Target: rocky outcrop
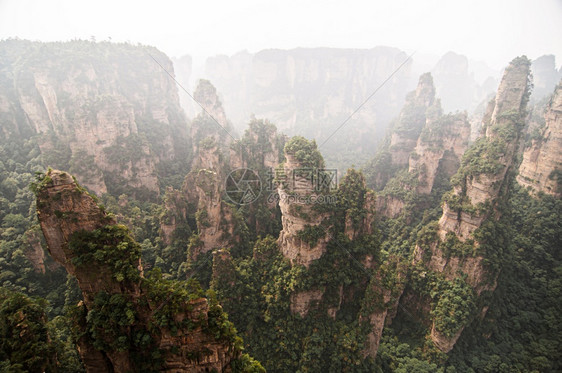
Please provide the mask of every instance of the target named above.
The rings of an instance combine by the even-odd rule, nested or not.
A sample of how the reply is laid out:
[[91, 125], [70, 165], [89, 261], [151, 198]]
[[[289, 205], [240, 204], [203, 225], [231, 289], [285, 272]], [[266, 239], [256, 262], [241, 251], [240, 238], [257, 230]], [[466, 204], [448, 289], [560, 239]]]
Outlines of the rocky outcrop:
[[443, 210], [443, 215], [440, 221], [439, 235], [443, 240], [448, 232], [453, 232], [464, 242], [474, 230], [488, 214], [464, 210], [457, 204], [468, 204], [477, 208], [482, 207], [487, 203], [493, 204], [504, 184], [507, 172], [512, 166], [515, 153], [518, 149], [518, 144], [524, 124], [526, 106], [530, 92], [529, 71], [528, 60], [523, 57], [513, 61], [507, 69], [499, 86], [489, 123], [484, 123], [483, 128], [485, 137], [475, 144], [472, 152], [469, 152], [463, 161], [453, 193], [449, 201], [444, 203]]
[[[351, 211], [346, 211], [344, 234], [352, 241], [364, 235], [370, 235], [374, 233], [374, 227], [376, 216], [378, 209], [377, 205], [378, 201], [373, 191], [368, 190], [365, 196], [361, 207], [360, 207], [362, 214], [361, 218], [357, 220]], [[365, 187], [364, 183], [361, 187]]]
[[[144, 369], [168, 372], [217, 371], [221, 372], [229, 370], [230, 363], [240, 355], [240, 350], [233, 344], [233, 340], [209, 331], [209, 324], [219, 322], [224, 324], [225, 320], [210, 320], [220, 314], [220, 307], [197, 295], [181, 295], [169, 284], [158, 278], [149, 280], [144, 279], [140, 259], [140, 246], [129, 237], [126, 227], [116, 225], [113, 217], [109, 215], [66, 173], [58, 171], [49, 171], [36, 186], [38, 217], [51, 256], [77, 279], [84, 301], [79, 305], [73, 319], [81, 333], [77, 345], [87, 372], [111, 372], [140, 371]], [[151, 349], [160, 349], [163, 354], [161, 365], [157, 368]], [[137, 340], [139, 335], [143, 336], [142, 348]], [[114, 314], [127, 319], [112, 320]], [[164, 317], [164, 323], [158, 317]], [[109, 306], [111, 313], [106, 313]]]
[[471, 128], [465, 113], [461, 114], [452, 114], [428, 119], [417, 142], [414, 152], [409, 158], [409, 172], [416, 172], [418, 176], [417, 192], [421, 194], [430, 194], [437, 174], [442, 173], [444, 177], [449, 178], [455, 174], [460, 164], [460, 160], [468, 146]]
[[[151, 57], [155, 58], [168, 72], [173, 73], [171, 61], [157, 49], [126, 44], [96, 43], [77, 41], [65, 43], [28, 43], [21, 41], [21, 63], [8, 60], [3, 73], [9, 75], [11, 84], [6, 86], [11, 107], [16, 108], [15, 123], [20, 128], [31, 127], [38, 140], [46, 164], [71, 171], [85, 180], [85, 186], [100, 195], [108, 191], [118, 195], [127, 191], [143, 197], [157, 195], [159, 191], [157, 166], [177, 159], [186, 158], [187, 124], [179, 105], [177, 89], [165, 71]], [[0, 112], [6, 111], [6, 105], [0, 105]]]
[[377, 154], [367, 171], [376, 189], [383, 189], [377, 194], [376, 203], [377, 214], [390, 218], [398, 218], [406, 204], [407, 195], [413, 192], [419, 194], [430, 194], [437, 178], [448, 179], [456, 172], [460, 164], [460, 160], [469, 143], [471, 126], [465, 113], [443, 115], [439, 98], [435, 100], [435, 91], [431, 74], [428, 73], [421, 75], [417, 89], [408, 96], [407, 101], [397, 121], [391, 131], [388, 146]]
[[242, 138], [236, 141], [231, 145], [230, 154], [230, 169], [249, 168], [255, 170], [274, 170], [282, 162], [283, 154], [283, 148], [286, 138], [282, 135], [278, 134], [276, 126], [267, 120], [261, 120], [253, 118], [250, 122]]
[[552, 94], [552, 92], [556, 87], [562, 77], [562, 70], [557, 70], [555, 56], [553, 55], [544, 55], [532, 61], [531, 69], [533, 76], [533, 91], [532, 96], [533, 100], [537, 101]]
[[370, 183], [374, 186], [375, 190], [382, 190], [393, 176], [400, 170], [408, 166], [409, 160], [412, 153], [416, 147], [420, 134], [427, 121], [441, 115], [441, 108], [438, 100], [435, 100], [435, 90], [431, 74], [426, 73], [420, 76], [417, 88], [406, 96], [406, 101], [397, 119], [392, 123], [387, 138], [387, 142], [384, 146], [377, 154], [368, 167]]
[[219, 98], [215, 87], [207, 80], [199, 80], [199, 82], [193, 96], [202, 109], [193, 121], [191, 125], [191, 135], [193, 147], [193, 153], [197, 154], [201, 141], [207, 141], [214, 140], [216, 144], [220, 144], [221, 149], [226, 153], [228, 150], [228, 146], [234, 139], [235, 134], [231, 124], [227, 119], [225, 111]]
[[313, 304], [319, 302], [322, 298], [325, 290], [316, 289], [314, 290], [305, 291], [293, 293], [290, 298], [290, 309], [292, 313], [297, 314], [304, 318], [307, 314], [310, 308], [313, 307]]
[[185, 197], [189, 204], [195, 207], [195, 211], [190, 211], [195, 214], [199, 238], [202, 244], [198, 247], [196, 252], [191, 252], [190, 260], [195, 260], [200, 253], [204, 253], [216, 248], [229, 247], [235, 238], [234, 234], [235, 226], [233, 209], [222, 199], [227, 175], [228, 167], [218, 146], [211, 138], [211, 141], [200, 147], [192, 169], [185, 179], [182, 189]]
[[[436, 89], [438, 96], [442, 98], [442, 103], [446, 112], [464, 111], [465, 110], [472, 111], [477, 105], [482, 100], [495, 89], [499, 77], [499, 73], [491, 69], [483, 63], [471, 62], [466, 56], [447, 51], [441, 58], [434, 67], [431, 72], [435, 80]], [[484, 79], [485, 75], [489, 78]]]
[[164, 213], [160, 218], [160, 236], [165, 245], [170, 245], [173, 241], [176, 230], [182, 225], [187, 225], [187, 218], [190, 212], [190, 206], [185, 196], [181, 191], [173, 189], [172, 187], [168, 187], [163, 198], [164, 206]]
[[190, 245], [188, 260], [196, 260], [199, 254], [230, 246], [240, 238], [235, 236], [235, 210], [223, 200], [227, 178], [230, 168], [228, 163], [229, 145], [232, 140], [232, 129], [219, 99], [215, 88], [209, 81], [201, 80], [194, 94], [195, 100], [201, 105], [202, 109], [192, 123], [191, 131], [194, 157], [191, 166], [191, 170], [185, 177], [181, 190], [168, 189], [164, 197], [165, 209], [160, 222], [160, 235], [166, 244], [172, 243], [172, 238], [179, 227], [183, 226], [190, 230], [188, 221], [195, 218], [198, 237], [197, 244]]
[[402, 263], [396, 258], [389, 258], [386, 263], [378, 267], [369, 284], [364, 297], [359, 321], [364, 324], [369, 329], [363, 352], [364, 357], [376, 358], [377, 353], [384, 326], [389, 323], [394, 315], [399, 304], [400, 298], [404, 289], [406, 273], [404, 263]]
[[376, 200], [376, 211], [378, 215], [393, 219], [398, 217], [402, 212], [405, 206], [405, 202], [403, 199], [389, 195], [377, 195]]
[[[294, 137], [285, 145], [285, 161], [282, 165], [282, 169], [278, 169], [276, 173], [276, 182], [278, 186], [279, 204], [281, 212], [282, 229], [277, 242], [282, 255], [290, 261], [293, 266], [301, 265], [307, 268], [315, 261], [321, 258], [326, 251], [328, 242], [331, 238], [329, 218], [332, 213], [319, 211], [323, 203], [330, 203], [322, 200], [326, 189], [318, 183], [319, 172], [323, 172], [323, 159], [314, 141], [309, 141], [301, 137]], [[299, 314], [303, 317], [307, 315], [311, 307], [322, 300], [325, 289], [316, 287], [305, 291], [297, 291], [292, 293], [290, 299], [290, 306], [291, 312]]]
[[562, 147], [562, 83], [557, 86], [544, 115], [545, 119], [545, 124], [544, 128], [536, 130], [539, 134], [538, 138], [533, 138], [530, 146], [524, 150], [522, 163], [519, 168], [519, 174], [516, 179], [522, 186], [531, 188], [534, 193], [542, 192], [559, 197], [562, 195], [562, 154], [560, 150]]
[[399, 116], [397, 125], [393, 129], [390, 141], [391, 165], [400, 167], [408, 164], [410, 154], [414, 149], [421, 131], [427, 120], [426, 111], [434, 104], [435, 98], [435, 89], [433, 85], [433, 80], [430, 74], [426, 73], [421, 76], [416, 90], [406, 98], [406, 102]]
[[[259, 117], [266, 117], [275, 122], [284, 133], [293, 134], [298, 125], [312, 120], [330, 124], [330, 118], [339, 118], [340, 114], [348, 115], [367, 97], [378, 84], [389, 76], [407, 57], [405, 53], [395, 48], [378, 47], [368, 50], [354, 50], [323, 48], [303, 48], [288, 50], [264, 50], [254, 54], [242, 52], [230, 57], [218, 56], [207, 59], [205, 68], [206, 74], [224, 95], [227, 110], [235, 123], [244, 123], [252, 112]], [[394, 78], [385, 89], [385, 94], [376, 101], [366, 106], [360, 116], [364, 123], [373, 119], [388, 121], [398, 112], [401, 102], [395, 102], [395, 98], [404, 97], [409, 81], [410, 61], [405, 68], [398, 72]], [[312, 91], [315, 97], [312, 101], [306, 99]]]
[[[470, 292], [478, 296], [485, 290], [494, 291], [498, 272], [497, 263], [494, 271], [490, 265], [495, 259], [486, 257], [486, 252], [479, 250], [479, 246], [488, 242], [479, 242], [473, 233], [481, 226], [484, 220], [489, 219], [497, 220], [501, 212], [496, 205], [509, 181], [520, 138], [523, 132], [526, 106], [530, 92], [530, 61], [525, 57], [520, 57], [513, 60], [505, 72], [499, 87], [492, 112], [484, 119], [490, 121], [483, 123], [484, 137], [480, 138], [465, 154], [460, 168], [452, 181], [454, 188], [444, 199], [443, 214], [436, 227], [426, 227], [433, 234], [418, 236], [414, 262], [423, 264], [429, 269], [451, 283], [464, 276], [464, 280], [471, 288]], [[446, 353], [452, 348], [461, 334], [465, 324], [459, 325], [453, 330], [449, 330], [445, 333], [437, 328], [434, 320], [431, 336], [436, 346]]]
[[26, 240], [29, 246], [24, 250], [24, 254], [31, 263], [35, 271], [39, 273], [45, 273], [46, 268], [45, 261], [45, 252], [41, 243], [41, 240], [37, 232], [31, 231], [25, 235]]
[[[297, 160], [294, 154], [285, 153], [286, 160], [283, 166], [283, 177], [286, 183], [281, 183], [278, 189], [280, 207], [282, 215], [282, 224], [283, 228], [280, 233], [278, 241], [282, 254], [294, 264], [303, 265], [307, 267], [315, 260], [319, 259], [325, 252], [329, 238], [328, 226], [324, 226], [330, 214], [315, 211], [315, 206], [319, 193], [317, 187], [312, 180], [312, 173], [318, 171], [307, 167]], [[314, 238], [305, 238], [307, 232], [314, 234]]]

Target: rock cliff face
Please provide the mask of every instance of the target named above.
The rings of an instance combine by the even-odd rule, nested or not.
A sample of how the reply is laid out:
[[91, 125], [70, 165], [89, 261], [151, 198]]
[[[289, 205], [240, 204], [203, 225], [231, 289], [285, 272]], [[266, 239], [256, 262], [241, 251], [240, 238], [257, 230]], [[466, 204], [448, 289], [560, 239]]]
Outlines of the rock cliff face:
[[[235, 123], [244, 123], [253, 112], [260, 117], [266, 117], [276, 123], [283, 132], [293, 134], [297, 126], [310, 120], [323, 121], [341, 114], [349, 114], [408, 56], [396, 48], [378, 47], [370, 50], [354, 50], [319, 48], [312, 49], [304, 48], [289, 50], [265, 50], [255, 54], [243, 52], [231, 57], [221, 56], [210, 58], [206, 61], [206, 74], [224, 95], [227, 109]], [[410, 62], [405, 69], [399, 72], [385, 89], [386, 96], [379, 97], [380, 101], [366, 107], [366, 113], [360, 115], [366, 119], [389, 120], [396, 114], [401, 103], [392, 100], [404, 96], [409, 82]], [[313, 91], [316, 98], [312, 101], [304, 101]]]
[[235, 132], [227, 118], [221, 102], [219, 99], [216, 88], [207, 80], [200, 80], [196, 89], [193, 97], [203, 108], [193, 121], [191, 127], [191, 135], [193, 146], [193, 153], [196, 155], [201, 142], [211, 137], [225, 152], [228, 151], [228, 145], [234, 140]]
[[163, 54], [154, 48], [132, 46], [127, 44], [95, 43], [80, 41], [64, 43], [32, 43], [21, 41], [5, 41], [0, 48], [14, 48], [13, 43], [21, 43], [22, 52], [19, 60], [8, 60], [2, 74], [6, 74], [0, 108], [1, 113], [16, 113], [12, 118], [20, 128], [31, 127], [34, 134], [39, 135], [39, 144], [47, 164], [72, 171], [86, 181], [85, 185], [98, 194], [108, 192], [121, 193], [127, 189], [154, 195], [159, 194], [158, 166], [187, 155], [183, 148], [187, 142], [186, 121], [180, 108], [176, 87], [163, 69], [154, 62], [152, 55], [168, 72], [173, 73], [171, 61]]
[[[279, 218], [275, 198], [269, 198], [274, 192], [273, 185], [270, 180], [274, 169], [279, 164], [285, 137], [277, 135], [276, 126], [264, 120], [252, 119], [242, 139], [233, 140], [225, 130], [232, 130], [214, 88], [208, 81], [201, 81], [194, 97], [203, 105], [204, 109], [194, 120], [192, 130], [195, 137], [193, 142], [195, 154], [191, 170], [187, 175], [181, 190], [169, 190], [166, 194], [166, 215], [161, 221], [161, 235], [164, 241], [169, 243], [179, 224], [185, 224], [189, 217], [196, 219], [199, 245], [193, 247], [190, 259], [195, 259], [198, 254], [221, 248], [231, 248], [242, 241], [241, 235], [236, 232], [245, 232], [245, 225], [259, 234], [277, 234], [278, 230], [272, 233], [271, 228]], [[246, 168], [248, 175], [258, 177], [261, 188], [251, 191], [257, 193], [248, 200], [242, 200], [244, 196], [236, 194], [236, 188], [243, 188], [246, 179], [239, 179]], [[246, 219], [237, 211], [243, 204], [247, 210]], [[221, 125], [217, 123], [209, 115], [210, 113]], [[236, 185], [231, 182], [242, 183]]]
[[431, 75], [427, 73], [421, 76], [416, 91], [409, 94], [406, 104], [392, 129], [387, 147], [377, 154], [370, 166], [371, 182], [377, 189], [382, 189], [377, 196], [376, 205], [377, 212], [382, 216], [394, 219], [401, 214], [405, 204], [405, 194], [412, 192], [420, 194], [431, 194], [436, 178], [450, 178], [458, 169], [462, 155], [468, 146], [471, 128], [466, 115], [462, 113], [443, 115], [439, 98], [435, 100], [435, 90]]
[[533, 75], [533, 92], [532, 96], [533, 100], [539, 100], [547, 96], [551, 95], [553, 91], [562, 77], [562, 69], [557, 70], [556, 66], [555, 55], [544, 55], [532, 61], [531, 67]]
[[[130, 237], [125, 227], [116, 225], [114, 218], [109, 215], [66, 173], [58, 171], [49, 171], [37, 187], [38, 216], [51, 256], [77, 278], [84, 300], [78, 307], [74, 322], [83, 333], [78, 341], [80, 355], [88, 372], [113, 372], [140, 371], [144, 369], [170, 372], [229, 371], [230, 363], [239, 356], [240, 351], [228, 337], [219, 337], [209, 332], [209, 324], [214, 323], [220, 308], [195, 293], [189, 296], [187, 290], [181, 291], [160, 279], [147, 280], [143, 277], [139, 247]], [[151, 351], [159, 349], [163, 355], [161, 365], [157, 367]], [[143, 344], [139, 345], [137, 339], [143, 335]], [[160, 317], [169, 318], [167, 322], [162, 322]], [[122, 318], [114, 321], [113, 316]]]
[[[485, 290], [494, 291], [497, 268], [493, 273], [485, 263], [492, 260], [478, 248], [487, 242], [478, 242], [478, 238], [473, 234], [486, 219], [498, 220], [500, 213], [496, 205], [509, 181], [520, 138], [524, 127], [526, 105], [530, 94], [530, 62], [524, 56], [514, 59], [505, 72], [496, 95], [494, 108], [489, 118], [489, 122], [483, 124], [484, 137], [478, 140], [465, 154], [460, 168], [452, 181], [455, 189], [444, 197], [443, 214], [435, 229], [435, 237], [425, 240], [418, 239], [414, 262], [423, 262], [427, 269], [438, 274], [451, 283], [464, 276], [464, 280], [470, 288], [466, 293], [474, 293], [477, 297]], [[446, 353], [452, 348], [461, 334], [465, 324], [461, 324], [451, 330], [443, 330], [434, 317], [431, 337], [437, 347]], [[455, 292], [462, 288], [459, 284], [455, 284]], [[446, 304], [444, 313], [453, 305]]]
[[234, 211], [222, 198], [225, 187], [225, 182], [227, 175], [228, 167], [218, 146], [211, 138], [210, 141], [198, 149], [198, 154], [191, 171], [186, 177], [182, 189], [188, 203], [196, 207], [195, 213], [199, 237], [201, 244], [197, 251], [191, 253], [191, 259], [196, 259], [199, 253], [204, 253], [214, 249], [231, 246], [232, 240], [236, 239], [233, 234], [235, 229], [234, 216]]
[[245, 168], [274, 170], [281, 162], [283, 157], [283, 147], [286, 140], [285, 136], [278, 134], [276, 126], [268, 121], [264, 120], [253, 119], [249, 124], [249, 126], [245, 132], [243, 138], [233, 144], [230, 151], [230, 165], [231, 169]]
[[228, 156], [231, 155], [236, 161], [240, 161], [237, 152], [232, 151], [233, 131], [217, 94], [215, 87], [208, 81], [200, 80], [193, 97], [203, 108], [193, 121], [191, 129], [194, 157], [190, 171], [185, 178], [181, 191], [175, 190], [168, 191], [166, 195], [166, 221], [161, 221], [161, 234], [164, 239], [169, 242], [180, 221], [184, 223], [191, 217], [195, 216], [199, 243], [191, 246], [188, 260], [195, 260], [200, 253], [205, 253], [215, 249], [231, 247], [234, 242], [240, 239], [234, 233], [236, 229], [235, 216], [235, 210], [223, 200], [226, 186], [226, 180], [230, 170]]
[[[327, 232], [329, 227], [325, 225], [330, 214], [315, 212], [314, 203], [320, 192], [311, 179], [311, 174], [306, 175], [301, 174], [302, 170], [314, 171], [304, 165], [296, 159], [294, 154], [285, 153], [286, 160], [283, 166], [283, 174], [286, 181], [285, 185], [281, 184], [278, 190], [283, 229], [280, 233], [278, 242], [283, 255], [295, 264], [300, 264], [308, 267], [312, 261], [319, 259], [325, 251], [327, 243], [330, 238]], [[310, 230], [317, 231], [317, 239], [305, 240], [301, 233]]]
[[435, 91], [431, 74], [427, 73], [420, 76], [417, 88], [406, 96], [406, 101], [398, 117], [391, 125], [387, 138], [387, 142], [374, 158], [370, 166], [371, 169], [370, 182], [374, 186], [376, 190], [382, 190], [398, 170], [408, 166], [410, 156], [416, 147], [417, 142], [421, 132], [428, 118], [432, 118], [440, 115], [441, 110], [439, 102], [435, 100]]
[[363, 353], [364, 357], [376, 358], [377, 353], [384, 326], [390, 323], [399, 305], [400, 298], [404, 289], [405, 281], [405, 265], [395, 258], [390, 258], [386, 263], [378, 267], [367, 288], [359, 321], [368, 325], [369, 329]]
[[448, 232], [453, 232], [464, 242], [488, 215], [484, 213], [465, 211], [461, 208], [451, 206], [457, 202], [461, 204], [467, 203], [477, 208], [481, 208], [487, 203], [493, 205], [505, 181], [507, 172], [512, 167], [514, 154], [518, 149], [519, 140], [524, 123], [526, 105], [530, 94], [529, 67], [526, 60], [514, 60], [506, 70], [499, 87], [495, 100], [495, 105], [488, 123], [482, 124], [485, 137], [475, 144], [471, 151], [467, 154], [460, 169], [452, 198], [443, 205], [443, 216], [440, 221], [439, 235], [443, 240]]
[[[414, 149], [419, 135], [427, 120], [427, 110], [435, 103], [435, 89], [433, 85], [433, 80], [430, 74], [421, 75], [416, 90], [407, 97], [405, 105], [398, 119], [398, 123], [393, 130], [390, 141], [391, 159], [391, 165], [400, 167], [408, 164], [409, 155]], [[435, 110], [441, 110], [438, 106]]]
[[538, 130], [540, 136], [532, 140], [532, 144], [524, 150], [523, 160], [520, 166], [517, 181], [523, 186], [532, 188], [535, 193], [542, 192], [559, 197], [562, 195], [562, 152], [559, 150], [562, 149], [562, 82], [556, 88], [545, 113], [545, 124], [544, 128]]
[[457, 170], [460, 164], [460, 160], [468, 146], [469, 142], [471, 126], [466, 116], [466, 114], [451, 114], [434, 118], [429, 118], [418, 139], [414, 153], [410, 155], [409, 162], [409, 172], [417, 172], [418, 176], [417, 192], [421, 194], [427, 194], [431, 193], [437, 174], [442, 172], [445, 177], [450, 178]]
[[24, 249], [24, 254], [26, 257], [32, 264], [36, 272], [45, 273], [46, 268], [45, 261], [45, 252], [42, 246], [41, 241], [39, 235], [35, 232], [26, 235], [27, 241], [29, 246], [25, 251]]

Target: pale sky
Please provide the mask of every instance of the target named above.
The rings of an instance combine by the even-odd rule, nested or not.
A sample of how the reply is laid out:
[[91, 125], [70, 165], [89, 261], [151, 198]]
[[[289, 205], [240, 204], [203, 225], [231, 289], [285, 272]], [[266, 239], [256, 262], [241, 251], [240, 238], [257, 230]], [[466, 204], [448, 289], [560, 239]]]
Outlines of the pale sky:
[[11, 37], [45, 41], [63, 41], [75, 38], [88, 39], [93, 35], [99, 40], [127, 41], [153, 45], [173, 57], [189, 54], [198, 58], [219, 54], [231, 55], [242, 50], [253, 52], [268, 48], [323, 47], [370, 48], [381, 45], [394, 46], [405, 51], [441, 55], [451, 50], [488, 63], [492, 68], [502, 68], [515, 56], [525, 54], [532, 59], [545, 54], [556, 54], [558, 67], [562, 64], [562, 0], [477, 0], [473, 1], [433, 0], [346, 1], [314, 0], [255, 0], [143, 1], [98, 0], [94, 1], [68, 0], [0, 0], [0, 39]]

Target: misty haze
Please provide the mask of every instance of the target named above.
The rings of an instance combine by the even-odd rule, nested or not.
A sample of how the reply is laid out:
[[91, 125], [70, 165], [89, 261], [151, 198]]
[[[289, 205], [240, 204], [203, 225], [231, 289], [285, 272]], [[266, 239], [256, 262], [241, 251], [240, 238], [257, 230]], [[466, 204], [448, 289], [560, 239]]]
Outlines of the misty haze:
[[443, 0], [376, 2], [271, 1], [145, 2], [0, 0], [0, 372], [400, 372], [560, 372], [562, 359], [562, 4], [559, 0], [447, 2]]

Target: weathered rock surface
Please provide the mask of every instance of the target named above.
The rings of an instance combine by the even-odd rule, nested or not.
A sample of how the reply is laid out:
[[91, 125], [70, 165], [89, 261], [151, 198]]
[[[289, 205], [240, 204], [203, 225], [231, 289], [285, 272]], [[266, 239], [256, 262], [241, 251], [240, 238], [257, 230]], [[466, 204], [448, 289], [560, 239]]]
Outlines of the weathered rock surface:
[[368, 100], [346, 125], [346, 131], [339, 131], [337, 138], [333, 138], [324, 145], [328, 163], [343, 171], [352, 165], [340, 156], [347, 153], [356, 165], [368, 160], [374, 147], [381, 138], [390, 120], [398, 114], [406, 92], [414, 85], [411, 75], [412, 59], [407, 61], [408, 55], [397, 48], [377, 47], [372, 49], [301, 48], [289, 50], [268, 49], [254, 54], [243, 52], [230, 56], [219, 56], [208, 58], [205, 65], [205, 77], [209, 78], [222, 94], [226, 111], [238, 130], [242, 131], [248, 119], [254, 114], [260, 118], [267, 118], [277, 125], [280, 131], [288, 135], [300, 135], [321, 142], [357, 109], [381, 83], [391, 75], [401, 64], [405, 63], [377, 94], [377, 100]]
[[388, 218], [395, 218], [399, 216], [402, 212], [404, 208], [405, 204], [404, 200], [400, 198], [389, 195], [377, 195], [376, 200], [376, 211], [380, 216], [384, 216]]
[[186, 177], [182, 189], [187, 202], [196, 207], [196, 219], [199, 238], [203, 244], [199, 251], [191, 253], [193, 261], [200, 253], [204, 253], [214, 249], [231, 246], [232, 240], [236, 239], [233, 234], [235, 229], [233, 211], [229, 205], [221, 199], [224, 191], [228, 167], [217, 144], [213, 142], [199, 148], [198, 153], [191, 171]]
[[431, 193], [435, 179], [438, 173], [443, 172], [444, 177], [450, 178], [457, 170], [460, 164], [460, 160], [468, 146], [470, 134], [470, 124], [465, 114], [452, 114], [428, 119], [417, 142], [414, 154], [409, 156], [409, 172], [418, 172], [418, 181], [417, 192], [421, 194], [427, 194]]
[[[427, 268], [444, 276], [446, 280], [453, 281], [461, 275], [466, 275], [466, 281], [472, 288], [477, 297], [484, 290], [494, 291], [498, 272], [492, 273], [486, 263], [487, 259], [484, 253], [478, 251], [479, 242], [474, 239], [473, 232], [480, 227], [485, 219], [499, 219], [499, 212], [495, 207], [497, 201], [502, 197], [501, 192], [508, 181], [518, 147], [526, 114], [525, 110], [529, 95], [530, 85], [529, 77], [530, 63], [524, 56], [514, 59], [506, 70], [498, 89], [493, 110], [485, 116], [483, 126], [484, 137], [480, 139], [467, 151], [462, 164], [453, 182], [454, 188], [450, 195], [446, 196], [443, 208], [443, 214], [436, 229], [437, 241], [416, 246], [414, 263], [423, 262]], [[453, 335], [448, 337], [435, 328], [435, 323], [431, 332], [431, 337], [436, 346], [444, 352], [451, 350], [464, 329], [464, 324]], [[472, 245], [473, 250], [460, 255], [443, 252], [439, 243], [446, 241], [452, 232], [459, 242]]]
[[[51, 166], [69, 170], [84, 180], [87, 187], [99, 195], [109, 191], [119, 193], [126, 189], [154, 196], [159, 193], [157, 164], [188, 156], [184, 149], [187, 142], [187, 123], [180, 106], [176, 87], [165, 71], [152, 60], [151, 55], [168, 71], [173, 73], [172, 63], [165, 55], [153, 48], [132, 46], [127, 44], [93, 43], [82, 41], [63, 43], [33, 43], [21, 41], [22, 47], [21, 63], [9, 60], [3, 72], [6, 76], [0, 101], [0, 114], [16, 113], [12, 119], [20, 130], [30, 127], [35, 135], [39, 135], [39, 144], [46, 163]], [[19, 41], [6, 41], [7, 45]]]
[[[68, 246], [77, 233], [90, 232], [116, 223], [114, 219], [98, 206], [94, 199], [78, 186], [70, 175], [59, 171], [49, 171], [45, 180], [38, 193], [38, 217], [52, 257], [67, 269], [70, 274], [76, 277], [84, 298], [82, 322], [86, 323], [86, 312], [95, 308], [94, 299], [100, 292], [123, 296], [131, 302], [136, 318], [132, 327], [149, 331], [157, 347], [165, 351], [163, 365], [160, 371], [169, 372], [229, 371], [229, 364], [241, 353], [229, 341], [219, 339], [207, 332], [210, 306], [205, 298], [191, 300], [176, 298], [171, 289], [166, 302], [179, 302], [179, 307], [173, 316], [177, 322], [187, 319], [194, 323], [195, 328], [180, 327], [173, 333], [167, 328], [156, 323], [150, 318], [166, 304], [151, 298], [149, 285], [144, 283], [140, 261], [136, 263], [137, 267], [134, 281], [129, 278], [119, 279], [108, 264], [94, 260], [84, 265], [77, 263], [78, 253]], [[92, 345], [92, 337], [86, 332], [77, 342], [82, 360], [88, 372], [120, 372], [135, 371], [138, 363], [129, 350], [99, 349]]]
[[[340, 118], [341, 114], [349, 115], [372, 91], [378, 84], [389, 76], [407, 57], [405, 53], [395, 48], [378, 47], [368, 50], [353, 50], [322, 48], [302, 48], [290, 50], [264, 50], [254, 54], [242, 52], [230, 57], [220, 56], [209, 58], [206, 62], [206, 73], [224, 95], [227, 110], [235, 123], [244, 123], [252, 112], [259, 117], [266, 117], [278, 124], [280, 131], [292, 135], [299, 124], [312, 120], [328, 123], [330, 118]], [[411, 60], [385, 88], [386, 95], [380, 96], [378, 101], [368, 104], [360, 114], [362, 124], [374, 119], [387, 121], [396, 115], [401, 105], [400, 99], [408, 89]], [[314, 92], [315, 100], [307, 100], [310, 92]], [[343, 95], [342, 91], [350, 92]]]
[[313, 305], [313, 303], [318, 302], [323, 298], [324, 291], [319, 289], [304, 291], [291, 294], [291, 303], [290, 308], [292, 313], [298, 313], [302, 318], [306, 316], [309, 310]]
[[26, 235], [26, 239], [29, 245], [29, 247], [24, 250], [24, 254], [33, 266], [35, 271], [41, 273], [45, 273], [46, 268], [45, 263], [45, 252], [42, 246], [40, 238], [37, 233], [34, 231]]
[[540, 138], [532, 140], [532, 145], [525, 149], [517, 180], [522, 186], [529, 187], [536, 193], [542, 192], [559, 197], [562, 195], [562, 113], [562, 83], [557, 86], [545, 113], [545, 126], [540, 133]]
[[[292, 154], [285, 154], [284, 172], [288, 185], [281, 185], [278, 189], [283, 229], [280, 233], [278, 241], [282, 254], [291, 261], [291, 263], [303, 265], [307, 267], [315, 260], [319, 259], [325, 251], [329, 237], [327, 226], [319, 227], [328, 219], [329, 214], [315, 211], [313, 202], [318, 196], [318, 189], [309, 178], [298, 174], [298, 170], [303, 169], [303, 167]], [[299, 235], [307, 227], [318, 227], [325, 233], [312, 245], [302, 239]]]
[[381, 265], [373, 276], [367, 288], [359, 321], [368, 325], [369, 329], [363, 353], [364, 357], [376, 358], [377, 353], [384, 326], [390, 323], [397, 309], [404, 288], [405, 270], [404, 264], [395, 258], [390, 258], [387, 263]]
[[225, 154], [228, 150], [228, 146], [234, 139], [235, 133], [231, 124], [227, 119], [225, 111], [221, 102], [218, 96], [216, 88], [207, 80], [199, 80], [199, 82], [193, 96], [202, 109], [193, 121], [191, 125], [191, 135], [193, 147], [193, 154], [197, 154], [201, 141], [211, 141], [206, 139], [213, 139], [217, 145], [218, 143]]
[[365, 199], [361, 207], [362, 217], [356, 224], [352, 215], [349, 211], [346, 213], [344, 234], [351, 240], [355, 240], [361, 236], [373, 234], [375, 221], [377, 212], [377, 205], [378, 201], [373, 191], [368, 191], [365, 196]]
[[534, 85], [532, 96], [535, 101], [543, 98], [552, 94], [553, 91], [556, 87], [562, 77], [562, 69], [557, 70], [555, 56], [553, 55], [544, 55], [533, 60], [531, 68], [533, 75], [533, 87]]
[[[435, 99], [435, 90], [431, 74], [426, 73], [420, 76], [416, 90], [409, 93], [406, 97], [406, 101], [398, 117], [390, 126], [390, 132], [387, 138], [387, 142], [374, 158], [370, 166], [370, 183], [374, 186], [375, 190], [382, 190], [391, 178], [395, 176], [396, 172], [403, 168], [408, 167], [410, 156], [416, 147], [418, 140], [423, 128], [428, 120], [435, 118], [441, 115], [441, 110], [439, 101]], [[387, 205], [380, 201], [379, 205]]]
[[410, 153], [415, 149], [418, 138], [427, 119], [426, 111], [432, 106], [435, 100], [435, 89], [433, 85], [433, 80], [430, 74], [426, 73], [421, 76], [416, 90], [407, 97], [405, 105], [400, 114], [397, 125], [392, 133], [390, 143], [392, 166], [404, 166], [408, 164]]
[[427, 73], [420, 77], [417, 89], [409, 95], [400, 116], [392, 129], [388, 147], [377, 154], [371, 166], [371, 181], [377, 189], [382, 189], [376, 200], [376, 209], [378, 214], [390, 218], [396, 218], [401, 214], [405, 204], [405, 195], [414, 189], [417, 194], [431, 194], [436, 178], [449, 178], [457, 171], [461, 158], [469, 143], [471, 127], [465, 113], [443, 115], [440, 100], [435, 98], [435, 90], [431, 74]]
[[[483, 141], [483, 147], [487, 147], [488, 152], [472, 156], [482, 158], [480, 162], [486, 162], [494, 165], [495, 172], [476, 170], [468, 172], [469, 165], [463, 166], [459, 172], [464, 172], [460, 184], [455, 187], [454, 194], [462, 200], [469, 201], [474, 207], [488, 202], [493, 204], [503, 186], [507, 172], [512, 166], [514, 154], [517, 150], [525, 116], [525, 110], [528, 99], [529, 85], [529, 65], [522, 63], [517, 65], [512, 63], [506, 70], [499, 87], [495, 100], [495, 105], [491, 115], [489, 123], [484, 123], [483, 129], [485, 133]], [[467, 239], [469, 235], [480, 223], [487, 216], [482, 214], [452, 212], [447, 201], [443, 207], [443, 215], [439, 223], [439, 235], [443, 240], [448, 231], [452, 231], [463, 241]], [[505, 131], [511, 131], [510, 136], [506, 135]], [[499, 128], [507, 129], [499, 133]]]
[[495, 71], [484, 64], [471, 61], [465, 56], [451, 52], [447, 52], [441, 58], [434, 67], [431, 72], [435, 80], [437, 95], [442, 98], [444, 108], [446, 112], [462, 111], [465, 110], [472, 111], [481, 100], [494, 91], [498, 84], [499, 72]]

